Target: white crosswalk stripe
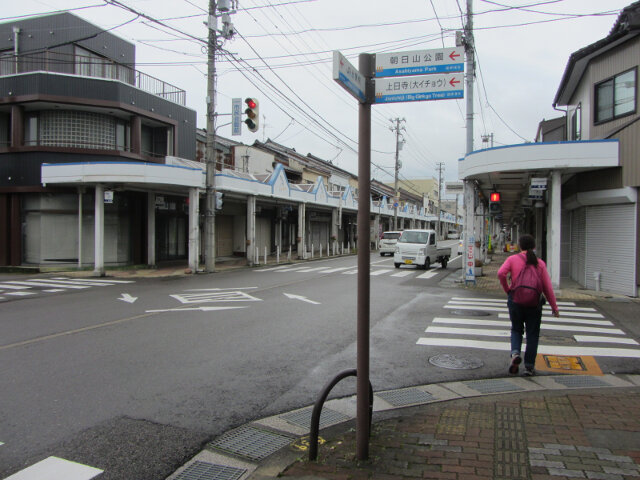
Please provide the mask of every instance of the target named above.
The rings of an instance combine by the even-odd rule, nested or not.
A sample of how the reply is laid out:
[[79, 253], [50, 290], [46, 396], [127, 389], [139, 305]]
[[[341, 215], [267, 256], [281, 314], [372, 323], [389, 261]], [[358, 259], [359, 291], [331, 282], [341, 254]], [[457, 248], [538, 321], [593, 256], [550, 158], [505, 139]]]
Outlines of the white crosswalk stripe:
[[[270, 272], [268, 273], [279, 274], [298, 273], [305, 274], [309, 273], [322, 275], [334, 273], [339, 273], [343, 275], [356, 275], [358, 271], [357, 267], [350, 266], [348, 267], [327, 267], [329, 266], [317, 267], [306, 265], [297, 266], [285, 265], [254, 270], [257, 273]], [[401, 278], [412, 276], [417, 279], [429, 279], [438, 275], [442, 270], [438, 268], [434, 268], [425, 272], [418, 269], [401, 269], [401, 270], [390, 268], [385, 265], [370, 264], [370, 277], [382, 277], [387, 275], [391, 277]]]
[[[538, 353], [550, 355], [580, 355], [640, 358], [640, 348], [632, 348], [640, 345], [635, 339], [628, 337], [626, 332], [617, 327], [594, 307], [579, 307], [573, 302], [559, 302], [560, 318], [552, 317], [550, 307], [546, 305], [543, 311], [541, 331], [548, 332], [538, 349]], [[482, 318], [472, 318], [436, 316], [427, 327], [424, 336], [418, 339], [417, 344], [426, 346], [472, 348], [503, 351], [510, 351], [510, 332], [511, 328], [506, 299], [454, 297], [442, 308], [450, 310], [457, 310], [461, 315], [465, 311], [478, 311], [490, 312], [489, 316]], [[552, 344], [554, 338], [567, 337], [559, 332], [567, 334], [579, 345], [567, 345], [565, 341], [557, 345]], [[482, 338], [493, 337], [493, 341]]]
[[22, 280], [7, 280], [0, 283], [0, 292], [3, 296], [0, 300], [8, 300], [7, 296], [16, 297], [20, 297], [33, 296], [42, 293], [57, 293], [72, 290], [84, 290], [96, 287], [103, 287], [134, 283], [134, 280], [96, 279], [57, 277], [51, 278], [34, 278]]

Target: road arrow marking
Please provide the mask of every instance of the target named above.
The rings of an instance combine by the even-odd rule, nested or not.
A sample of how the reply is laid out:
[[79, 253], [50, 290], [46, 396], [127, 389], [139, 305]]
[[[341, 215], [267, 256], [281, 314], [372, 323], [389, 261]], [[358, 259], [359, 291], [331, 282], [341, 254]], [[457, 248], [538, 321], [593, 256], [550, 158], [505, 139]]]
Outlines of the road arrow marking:
[[134, 303], [137, 299], [139, 297], [134, 297], [127, 293], [122, 293], [121, 296], [122, 297], [117, 299], [128, 303]]
[[320, 304], [320, 302], [313, 301], [303, 296], [285, 293], [282, 293], [286, 296], [291, 299], [301, 300], [302, 301], [313, 304]]
[[147, 310], [144, 312], [149, 313], [156, 313], [176, 311], [178, 312], [185, 311], [209, 311], [224, 310], [246, 308], [245, 306], [211, 307], [204, 306], [202, 307], [173, 308], [167, 309]]

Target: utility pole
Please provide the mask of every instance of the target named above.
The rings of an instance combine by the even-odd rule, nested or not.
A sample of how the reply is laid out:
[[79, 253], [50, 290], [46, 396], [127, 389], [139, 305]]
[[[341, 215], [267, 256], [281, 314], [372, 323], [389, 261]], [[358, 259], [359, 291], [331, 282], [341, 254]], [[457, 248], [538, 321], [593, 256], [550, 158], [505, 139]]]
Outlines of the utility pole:
[[[475, 73], [474, 48], [472, 8], [472, 0], [467, 0], [467, 20], [464, 29], [463, 44], [465, 48], [466, 62], [466, 155], [470, 154], [473, 150], [473, 85]], [[474, 270], [475, 264], [475, 251], [472, 259], [468, 258], [471, 242], [474, 237], [475, 207], [475, 189], [473, 183], [466, 179], [464, 183], [465, 233], [464, 237], [465, 243], [465, 264], [463, 270], [463, 279], [475, 282]]]
[[216, 0], [209, 0], [208, 37], [208, 46], [207, 101], [206, 142], [205, 158], [206, 162], [206, 196], [205, 219], [205, 246], [204, 250], [205, 262], [205, 271], [209, 273], [214, 271], [215, 267], [215, 176], [216, 163], [215, 140], [215, 57], [217, 46], [217, 33]]
[[437, 232], [436, 239], [439, 239], [441, 235], [441, 211], [442, 213], [441, 207], [442, 173], [444, 166], [444, 162], [440, 162], [436, 164], [439, 172], [438, 183], [438, 197], [437, 220]]
[[393, 229], [398, 230], [398, 219], [397, 217], [399, 205], [399, 182], [398, 184], [399, 171], [401, 164], [399, 160], [400, 141], [401, 131], [407, 129], [399, 124], [406, 121], [403, 117], [402, 118], [390, 119], [391, 122], [395, 122], [395, 126], [389, 127], [391, 131], [395, 131], [396, 135], [395, 165], [394, 188], [394, 220]]
[[218, 47], [217, 16], [217, 10], [222, 13], [223, 23], [222, 38], [229, 39], [234, 35], [233, 26], [229, 17], [232, 1], [228, 0], [209, 0], [208, 35], [208, 49], [207, 96], [206, 147], [205, 153], [206, 169], [206, 195], [205, 218], [205, 246], [204, 250], [205, 262], [205, 271], [211, 274], [215, 269], [215, 252], [216, 248], [215, 235], [215, 212], [216, 206], [215, 173], [217, 165], [217, 159], [215, 133], [216, 107], [215, 103], [216, 85], [215, 55]]

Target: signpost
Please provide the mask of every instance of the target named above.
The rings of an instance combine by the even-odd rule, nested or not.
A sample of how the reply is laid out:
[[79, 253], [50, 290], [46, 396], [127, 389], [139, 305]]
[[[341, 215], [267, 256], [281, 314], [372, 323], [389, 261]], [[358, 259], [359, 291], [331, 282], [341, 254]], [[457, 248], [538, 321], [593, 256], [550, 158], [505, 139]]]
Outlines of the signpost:
[[356, 68], [338, 51], [333, 51], [333, 79], [352, 95], [362, 103], [366, 102], [366, 83], [364, 75]]
[[453, 47], [455, 48], [441, 49], [421, 50], [404, 52], [386, 53], [379, 53], [375, 55], [375, 77], [405, 76], [429, 74], [463, 72], [464, 70], [464, 49], [461, 47]]
[[440, 75], [418, 76], [395, 78], [375, 79], [375, 103], [386, 103], [451, 99], [456, 99], [463, 98], [464, 94], [463, 86], [464, 78], [464, 74], [450, 74], [446, 75]]
[[[441, 74], [447, 72], [463, 72], [462, 48], [454, 48], [383, 54], [360, 54], [358, 70], [338, 51], [333, 51], [333, 79], [359, 101], [358, 138], [358, 187], [362, 200], [358, 202], [357, 223], [358, 227], [357, 330], [357, 345], [356, 452], [358, 460], [366, 460], [368, 456], [369, 441], [370, 343], [370, 223], [371, 131], [371, 104], [463, 98], [463, 73]], [[399, 199], [393, 198], [394, 207]], [[472, 262], [471, 275], [474, 266]]]

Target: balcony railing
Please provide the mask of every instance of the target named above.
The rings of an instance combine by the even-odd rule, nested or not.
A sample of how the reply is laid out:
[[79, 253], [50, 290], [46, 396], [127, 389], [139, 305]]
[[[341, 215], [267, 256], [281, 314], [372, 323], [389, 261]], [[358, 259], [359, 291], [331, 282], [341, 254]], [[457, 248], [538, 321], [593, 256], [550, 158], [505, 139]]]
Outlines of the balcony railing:
[[156, 95], [182, 106], [186, 106], [186, 92], [173, 85], [134, 69], [126, 65], [116, 63], [106, 58], [72, 56], [49, 51], [35, 54], [20, 55], [16, 58], [13, 54], [7, 54], [0, 56], [0, 76], [6, 76], [18, 73], [25, 73], [41, 71], [116, 80], [129, 84], [149, 93]]

